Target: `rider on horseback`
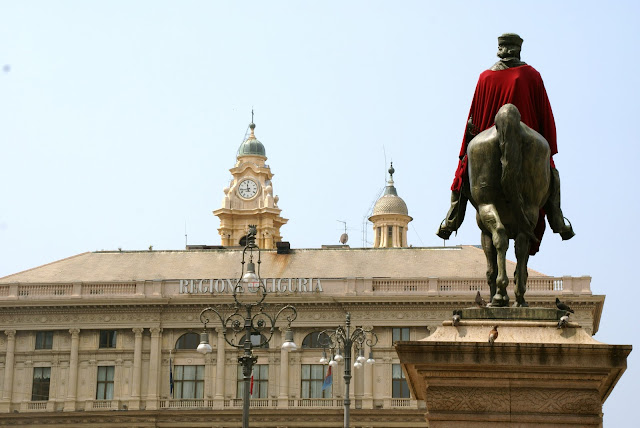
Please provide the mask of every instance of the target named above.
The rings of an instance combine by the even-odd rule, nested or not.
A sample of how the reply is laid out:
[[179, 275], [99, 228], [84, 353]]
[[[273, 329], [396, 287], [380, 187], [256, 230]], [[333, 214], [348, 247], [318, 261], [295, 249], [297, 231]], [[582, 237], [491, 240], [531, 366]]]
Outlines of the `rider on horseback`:
[[[451, 233], [459, 228], [464, 218], [469, 192], [466, 151], [468, 143], [480, 132], [493, 126], [495, 115], [502, 106], [509, 103], [514, 104], [520, 112], [522, 122], [538, 132], [549, 142], [552, 157], [557, 151], [555, 121], [541, 76], [535, 69], [520, 60], [522, 40], [517, 34], [507, 33], [498, 38], [499, 45], [498, 52], [499, 61], [480, 75], [472, 103], [466, 130], [461, 147], [459, 163], [452, 186], [451, 206], [436, 235], [444, 239], [449, 239]], [[555, 233], [559, 233], [564, 241], [575, 236], [571, 225], [566, 225], [560, 205], [560, 182], [558, 172], [551, 157], [551, 193], [542, 211], [547, 215], [550, 227]], [[541, 214], [535, 229], [536, 238], [541, 239], [545, 229], [544, 218]], [[531, 254], [535, 254], [539, 247], [539, 242], [531, 248]]]

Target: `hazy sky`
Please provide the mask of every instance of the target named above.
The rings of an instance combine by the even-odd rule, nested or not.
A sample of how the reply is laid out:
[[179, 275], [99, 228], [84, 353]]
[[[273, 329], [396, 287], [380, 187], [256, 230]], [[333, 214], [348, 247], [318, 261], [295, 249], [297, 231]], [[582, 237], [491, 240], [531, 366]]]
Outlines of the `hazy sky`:
[[[337, 244], [346, 220], [351, 246], [362, 247], [364, 226], [368, 247], [373, 233], [365, 221], [384, 184], [389, 161], [394, 161], [396, 186], [414, 219], [408, 233], [412, 246], [442, 246], [434, 233], [449, 207], [450, 187], [468, 111], [478, 75], [496, 61], [497, 35], [517, 31], [524, 39], [522, 59], [537, 68], [543, 76], [556, 119], [559, 153], [554, 157], [562, 179], [562, 205], [578, 236], [565, 243], [556, 235], [546, 234], [540, 253], [529, 261], [532, 268], [549, 275], [592, 276], [592, 292], [607, 296], [597, 340], [613, 344], [638, 344], [637, 320], [629, 303], [640, 300], [633, 273], [639, 236], [638, 179], [640, 100], [638, 58], [640, 9], [637, 2], [547, 1], [524, 2], [330, 1], [316, 2], [10, 1], [0, 0], [0, 277], [84, 252], [105, 249], [184, 249], [186, 228], [189, 244], [219, 244], [218, 219], [210, 212], [220, 207], [237, 151], [255, 109], [256, 136], [265, 146], [282, 215], [290, 221], [280, 232], [293, 248], [316, 248], [323, 244]], [[640, 384], [639, 349], [630, 354], [629, 367], [605, 405], [605, 426], [633, 426]], [[459, 234], [446, 245], [479, 244], [479, 233], [471, 211]]]

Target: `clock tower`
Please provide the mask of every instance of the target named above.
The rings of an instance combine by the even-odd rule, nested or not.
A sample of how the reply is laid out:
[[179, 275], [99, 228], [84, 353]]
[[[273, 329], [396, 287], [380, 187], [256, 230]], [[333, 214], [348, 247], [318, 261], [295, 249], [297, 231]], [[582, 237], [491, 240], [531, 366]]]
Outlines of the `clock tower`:
[[222, 208], [212, 211], [220, 220], [219, 232], [223, 246], [235, 246], [244, 245], [249, 225], [257, 225], [256, 244], [263, 249], [272, 249], [276, 247], [276, 243], [281, 241], [280, 229], [288, 220], [280, 216], [281, 210], [277, 207], [278, 196], [274, 196], [271, 180], [273, 176], [269, 166], [264, 163], [267, 159], [264, 145], [254, 137], [255, 123], [250, 123], [250, 136], [241, 145], [238, 151], [236, 164], [230, 171], [233, 177], [229, 186], [224, 188], [224, 194]]

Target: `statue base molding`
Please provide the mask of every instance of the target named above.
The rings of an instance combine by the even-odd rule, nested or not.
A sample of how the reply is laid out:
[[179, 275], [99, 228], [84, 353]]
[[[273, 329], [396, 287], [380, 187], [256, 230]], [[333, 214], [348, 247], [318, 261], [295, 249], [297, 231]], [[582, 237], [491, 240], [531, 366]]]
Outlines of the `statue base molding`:
[[[501, 311], [514, 311], [514, 319], [463, 319], [455, 326], [448, 320], [431, 335], [423, 340], [396, 342], [396, 348], [413, 396], [426, 402], [427, 409], [426, 418], [431, 428], [537, 427], [603, 427], [602, 405], [625, 370], [627, 357], [631, 351], [631, 345], [607, 345], [594, 340], [581, 326], [570, 322], [565, 328], [559, 329], [556, 321], [541, 321], [522, 319], [520, 308], [501, 308]], [[489, 343], [489, 335], [497, 325], [498, 336], [493, 343]]]

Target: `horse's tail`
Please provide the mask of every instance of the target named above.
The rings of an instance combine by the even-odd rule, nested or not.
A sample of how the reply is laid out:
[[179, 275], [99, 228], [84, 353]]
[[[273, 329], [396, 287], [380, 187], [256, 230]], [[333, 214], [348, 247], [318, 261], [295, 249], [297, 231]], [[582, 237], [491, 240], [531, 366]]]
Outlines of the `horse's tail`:
[[502, 167], [501, 184], [504, 193], [508, 201], [514, 204], [515, 211], [520, 223], [523, 227], [522, 231], [537, 241], [533, 234], [534, 226], [525, 213], [524, 201], [522, 193], [522, 174], [523, 154], [522, 139], [520, 123], [521, 116], [517, 108], [512, 104], [506, 104], [499, 109], [495, 117], [495, 124], [498, 137], [501, 154], [501, 163]]

